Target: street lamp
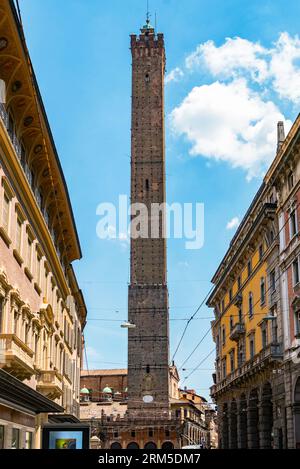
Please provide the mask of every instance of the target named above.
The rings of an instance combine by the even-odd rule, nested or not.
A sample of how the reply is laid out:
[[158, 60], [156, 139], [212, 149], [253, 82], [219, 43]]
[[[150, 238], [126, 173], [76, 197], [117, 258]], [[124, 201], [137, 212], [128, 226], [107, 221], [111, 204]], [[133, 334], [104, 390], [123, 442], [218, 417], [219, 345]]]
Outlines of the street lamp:
[[128, 329], [132, 329], [136, 328], [136, 325], [132, 323], [130, 323], [129, 321], [127, 322], [122, 323], [120, 327], [123, 328]]

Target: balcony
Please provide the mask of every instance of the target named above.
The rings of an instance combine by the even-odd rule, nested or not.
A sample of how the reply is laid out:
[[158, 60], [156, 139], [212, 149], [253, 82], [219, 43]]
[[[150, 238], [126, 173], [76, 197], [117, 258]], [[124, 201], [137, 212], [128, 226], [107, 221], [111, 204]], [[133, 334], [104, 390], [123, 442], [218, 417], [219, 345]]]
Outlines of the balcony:
[[234, 298], [233, 302], [235, 306], [240, 307], [243, 301], [243, 297], [241, 293], [238, 293]]
[[235, 370], [224, 379], [218, 383], [213, 385], [210, 389], [212, 397], [221, 392], [229, 389], [234, 386], [239, 386], [242, 380], [244, 380], [261, 370], [266, 369], [269, 365], [273, 366], [274, 363], [282, 361], [283, 357], [283, 349], [281, 344], [270, 344], [265, 348], [263, 349], [251, 359]]
[[240, 339], [245, 333], [245, 325], [242, 323], [236, 323], [233, 328], [230, 334], [230, 340], [238, 342]]
[[60, 380], [57, 375], [56, 371], [52, 370], [48, 370], [46, 371], [41, 371], [37, 378], [37, 391], [38, 391], [49, 399], [53, 400], [60, 397], [63, 393], [62, 388], [62, 384]]
[[12, 375], [21, 380], [29, 379], [35, 374], [34, 365], [34, 352], [14, 334], [0, 334], [0, 367]]

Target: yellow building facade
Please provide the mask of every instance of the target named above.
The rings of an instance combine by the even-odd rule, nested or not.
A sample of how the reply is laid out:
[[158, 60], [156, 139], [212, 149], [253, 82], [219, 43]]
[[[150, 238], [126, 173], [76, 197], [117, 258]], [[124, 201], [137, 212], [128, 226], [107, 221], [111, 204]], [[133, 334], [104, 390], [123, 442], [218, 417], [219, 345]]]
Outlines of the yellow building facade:
[[81, 251], [67, 188], [24, 38], [22, 29], [13, 1], [0, 0], [0, 448], [39, 448], [42, 422], [78, 421], [79, 413], [80, 373], [82, 349], [82, 333], [86, 320], [85, 304], [72, 267], [72, 262], [81, 258]]
[[215, 318], [212, 324], [213, 336], [216, 346], [216, 372], [211, 394], [218, 406], [219, 426], [219, 443], [221, 448], [268, 448], [282, 445], [282, 422], [280, 409], [283, 409], [284, 395], [281, 380], [280, 369], [283, 356], [282, 347], [281, 321], [278, 312], [279, 304], [278, 259], [278, 226], [276, 214], [276, 193], [263, 182], [231, 242], [228, 250], [212, 280], [215, 287], [208, 301], [208, 305], [214, 308]]

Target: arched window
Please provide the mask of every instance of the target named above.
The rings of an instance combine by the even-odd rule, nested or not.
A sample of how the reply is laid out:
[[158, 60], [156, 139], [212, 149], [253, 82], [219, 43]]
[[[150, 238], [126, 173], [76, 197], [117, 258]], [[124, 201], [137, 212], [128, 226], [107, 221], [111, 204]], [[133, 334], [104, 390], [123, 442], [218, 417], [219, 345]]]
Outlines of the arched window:
[[147, 442], [144, 447], [144, 449], [156, 449], [157, 447], [157, 445], [153, 442]]
[[127, 449], [139, 449], [139, 446], [136, 442], [132, 442], [127, 445]]
[[164, 442], [162, 445], [162, 449], [165, 450], [170, 450], [174, 449], [174, 446], [172, 442], [168, 441]]
[[114, 450], [122, 449], [122, 447], [120, 443], [119, 442], [115, 442], [111, 444], [111, 449], [116, 449]]

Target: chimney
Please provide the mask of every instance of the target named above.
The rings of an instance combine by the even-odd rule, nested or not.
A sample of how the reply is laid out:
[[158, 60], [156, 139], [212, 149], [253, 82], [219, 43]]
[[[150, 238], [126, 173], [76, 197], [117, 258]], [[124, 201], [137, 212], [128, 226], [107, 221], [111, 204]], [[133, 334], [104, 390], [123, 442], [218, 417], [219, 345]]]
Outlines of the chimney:
[[285, 139], [284, 123], [281, 121], [280, 120], [277, 124], [277, 153], [278, 153]]

